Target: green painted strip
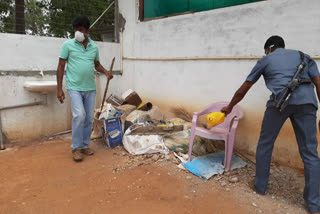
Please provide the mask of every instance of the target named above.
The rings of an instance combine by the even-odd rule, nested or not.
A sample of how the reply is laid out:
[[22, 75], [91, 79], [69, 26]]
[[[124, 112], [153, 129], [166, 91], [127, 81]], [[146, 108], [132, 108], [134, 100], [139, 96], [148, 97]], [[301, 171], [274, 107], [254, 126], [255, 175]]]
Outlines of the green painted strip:
[[152, 18], [170, 15], [178, 13], [182, 13], [190, 11], [203, 11], [221, 8], [238, 5], [255, 2], [262, 1], [264, 0], [144, 0], [144, 12], [145, 18]]

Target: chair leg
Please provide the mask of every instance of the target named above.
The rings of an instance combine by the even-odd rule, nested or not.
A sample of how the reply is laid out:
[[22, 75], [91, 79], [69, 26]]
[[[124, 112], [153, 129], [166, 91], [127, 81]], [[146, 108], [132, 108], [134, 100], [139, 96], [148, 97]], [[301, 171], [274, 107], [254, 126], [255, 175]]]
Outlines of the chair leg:
[[228, 171], [230, 169], [227, 169], [228, 161], [227, 156], [228, 158], [228, 138], [224, 140], [225, 144], [225, 150], [224, 165], [225, 171]]
[[191, 135], [189, 141], [189, 146], [188, 157], [188, 161], [191, 161], [192, 150], [193, 148], [193, 144], [195, 136], [195, 131], [193, 130], [191, 130]]
[[225, 145], [229, 148], [227, 148], [226, 157], [226, 163], [225, 167], [226, 171], [229, 171], [231, 166], [232, 157], [234, 145], [234, 137], [230, 136], [229, 138], [228, 136], [227, 145]]

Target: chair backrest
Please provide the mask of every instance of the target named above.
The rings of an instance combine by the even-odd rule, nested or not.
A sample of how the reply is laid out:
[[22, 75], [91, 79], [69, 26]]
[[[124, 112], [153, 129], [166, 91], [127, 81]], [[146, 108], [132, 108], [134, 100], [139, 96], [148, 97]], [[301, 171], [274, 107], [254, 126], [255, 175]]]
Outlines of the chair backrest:
[[[240, 119], [243, 117], [243, 112], [240, 106], [236, 105], [232, 110], [233, 111], [229, 114], [227, 116], [222, 124], [219, 124], [213, 127], [212, 129], [220, 129], [229, 130], [232, 120], [236, 117]], [[216, 102], [218, 103], [214, 103], [208, 107], [205, 111], [204, 111], [199, 114], [207, 114], [213, 112], [220, 112], [221, 109], [229, 104], [229, 102]]]

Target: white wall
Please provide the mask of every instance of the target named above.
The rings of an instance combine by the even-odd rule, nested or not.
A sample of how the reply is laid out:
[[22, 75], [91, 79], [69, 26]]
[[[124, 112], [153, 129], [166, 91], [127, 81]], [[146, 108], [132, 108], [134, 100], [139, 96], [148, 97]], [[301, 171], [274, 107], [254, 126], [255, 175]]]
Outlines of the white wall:
[[[23, 88], [23, 82], [31, 80], [56, 80], [55, 73], [47, 74], [43, 76], [39, 75], [40, 71], [54, 71], [57, 67], [60, 48], [65, 39], [10, 34], [0, 34], [1, 47], [0, 68], [0, 107], [16, 105], [39, 101], [43, 99], [42, 95], [29, 92]], [[71, 120], [70, 103], [66, 92], [66, 102], [62, 105], [57, 101], [55, 92], [48, 95], [48, 105], [44, 106], [35, 106], [3, 111], [1, 112], [3, 131], [6, 136], [13, 142], [31, 139], [71, 129]], [[97, 42], [100, 52], [100, 59], [102, 64], [108, 69], [110, 65], [112, 58], [116, 56], [115, 70], [119, 70], [119, 56], [120, 52], [119, 45], [115, 43]], [[97, 104], [100, 104], [101, 96], [100, 88], [105, 84], [106, 77], [97, 75]], [[18, 71], [13, 74], [12, 71]]]
[[[166, 58], [170, 57], [223, 56], [260, 56], [264, 54], [263, 46], [267, 38], [273, 35], [280, 35], [285, 39], [287, 48], [300, 50], [312, 55], [319, 55], [320, 45], [320, 0], [314, 0], [303, 1], [297, 0], [271, 0], [231, 7], [184, 15], [143, 22], [138, 21], [138, 1], [119, 0], [120, 11], [126, 20], [124, 35], [124, 57]], [[145, 99], [165, 107], [182, 104], [193, 110], [198, 110], [213, 102], [224, 100], [229, 101], [235, 91], [242, 83], [256, 62], [255, 60], [213, 61], [132, 61], [125, 60], [124, 65], [124, 73], [121, 79], [113, 81], [113, 85], [117, 85], [118, 89], [113, 88], [118, 94], [130, 87], [134, 89]], [[250, 154], [254, 154], [259, 135], [260, 127], [265, 105], [270, 93], [264, 86], [264, 81], [261, 79], [248, 94], [241, 105], [245, 111], [246, 117], [241, 121], [236, 141], [237, 149]], [[274, 153], [274, 158], [281, 163], [297, 167], [301, 166], [295, 138], [290, 124], [286, 124], [277, 141]]]
[[[2, 52], [0, 60], [0, 71], [28, 71], [51, 70], [56, 70], [58, 62], [59, 57], [60, 49], [63, 43], [67, 39], [60, 38], [44, 37], [36, 36], [32, 36], [13, 34], [6, 34], [0, 33], [0, 39], [2, 43], [1, 51]], [[100, 42], [96, 42], [99, 48], [100, 58], [102, 64], [105, 65], [109, 64], [114, 56], [119, 57], [119, 44], [115, 43]], [[115, 64], [115, 69], [119, 69], [119, 60]]]
[[[123, 45], [124, 57], [161, 57], [228, 56], [260, 56], [264, 54], [263, 49], [264, 42], [269, 36], [279, 34], [285, 39], [287, 48], [298, 49], [312, 55], [319, 55], [320, 45], [320, 1], [316, 0], [301, 1], [297, 0], [271, 0], [179, 16], [144, 22], [138, 21], [138, 12], [137, 1], [119, 0], [120, 12], [126, 20]], [[123, 76], [117, 76], [111, 81], [109, 92], [118, 95], [129, 88], [136, 90], [145, 101], [150, 101], [166, 110], [171, 106], [183, 104], [192, 111], [199, 110], [213, 102], [224, 100], [230, 100], [235, 90], [239, 87], [254, 65], [256, 60], [214, 61], [131, 61], [125, 60], [123, 65], [124, 71]], [[63, 39], [16, 35], [12, 34], [0, 34], [1, 48], [2, 53], [0, 59], [0, 106], [19, 104], [41, 99], [40, 95], [29, 93], [22, 88], [23, 81], [40, 79], [56, 80], [54, 75], [24, 77], [23, 71], [56, 70], [59, 52]], [[71, 124], [71, 120], [68, 99], [66, 105], [60, 105], [55, 98], [55, 94], [50, 94], [48, 101], [48, 106], [31, 107], [1, 112], [4, 132], [10, 139], [19, 141], [69, 129]], [[259, 80], [241, 104], [246, 113], [245, 117], [240, 123], [236, 140], [237, 150], [254, 155], [266, 101], [270, 93], [265, 87], [263, 80]], [[274, 152], [274, 160], [291, 166], [302, 167], [294, 135], [289, 122], [281, 132], [276, 144]], [[119, 44], [107, 43], [98, 43], [102, 65], [109, 67], [112, 57], [116, 56], [115, 70], [119, 70]], [[97, 82], [97, 105], [100, 101], [105, 85], [105, 77], [100, 76]], [[22, 71], [20, 76], [1, 75], [1, 71]]]

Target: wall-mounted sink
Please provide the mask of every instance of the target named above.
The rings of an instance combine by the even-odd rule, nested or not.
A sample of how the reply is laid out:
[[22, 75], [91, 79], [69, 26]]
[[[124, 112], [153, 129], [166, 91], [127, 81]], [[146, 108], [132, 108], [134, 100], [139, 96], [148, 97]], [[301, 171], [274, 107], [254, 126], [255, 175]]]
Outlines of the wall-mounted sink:
[[54, 92], [57, 90], [57, 81], [28, 81], [24, 83], [24, 88], [29, 91], [32, 92], [47, 94], [47, 93]]

